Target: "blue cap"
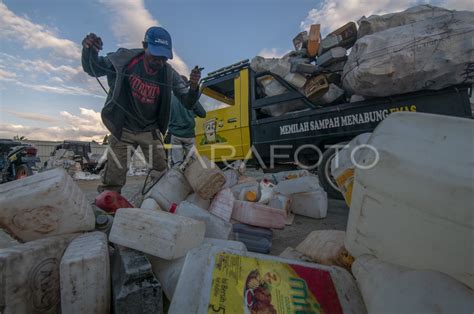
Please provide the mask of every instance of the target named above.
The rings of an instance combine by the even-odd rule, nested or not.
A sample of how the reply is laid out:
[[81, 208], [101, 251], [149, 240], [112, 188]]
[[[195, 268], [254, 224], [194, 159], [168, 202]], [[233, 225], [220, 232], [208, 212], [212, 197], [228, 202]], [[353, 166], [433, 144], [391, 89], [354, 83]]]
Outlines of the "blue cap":
[[144, 40], [148, 45], [148, 49], [151, 55], [159, 57], [165, 57], [169, 59], [173, 59], [172, 46], [172, 42], [170, 34], [162, 27], [150, 27], [146, 32]]

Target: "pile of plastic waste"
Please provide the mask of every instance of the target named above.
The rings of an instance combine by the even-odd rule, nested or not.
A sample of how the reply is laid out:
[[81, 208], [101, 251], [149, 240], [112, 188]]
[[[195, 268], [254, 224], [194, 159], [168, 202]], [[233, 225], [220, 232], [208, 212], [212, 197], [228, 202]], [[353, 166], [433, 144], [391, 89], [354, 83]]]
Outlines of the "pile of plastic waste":
[[[428, 89], [437, 90], [450, 86], [474, 83], [473, 62], [474, 12], [449, 10], [429, 5], [419, 5], [400, 12], [377, 16], [363, 17], [356, 23], [350, 22], [322, 37], [320, 24], [313, 24], [308, 31], [301, 32], [293, 39], [294, 49], [281, 58], [268, 59], [258, 56], [252, 59], [251, 68], [257, 73], [270, 72], [257, 78], [258, 85], [257, 96], [261, 98], [280, 95], [294, 89], [304, 95], [314, 106], [328, 106], [343, 103], [360, 101], [368, 98], [390, 96]], [[272, 106], [261, 108], [262, 113], [272, 116], [279, 116], [288, 112], [301, 110], [309, 107], [299, 99]]]

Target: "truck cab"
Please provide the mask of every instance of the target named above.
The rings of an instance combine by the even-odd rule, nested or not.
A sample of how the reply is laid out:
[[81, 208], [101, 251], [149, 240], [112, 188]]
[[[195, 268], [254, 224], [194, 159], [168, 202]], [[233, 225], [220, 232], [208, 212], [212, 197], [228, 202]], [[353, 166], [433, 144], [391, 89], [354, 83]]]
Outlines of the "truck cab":
[[247, 62], [243, 62], [210, 73], [203, 81], [202, 86], [202, 94], [200, 99], [201, 103], [205, 104], [213, 110], [207, 111], [206, 118], [196, 118], [196, 146], [200, 154], [204, 155], [215, 162], [219, 162], [227, 160], [249, 159], [248, 153], [251, 145], [250, 137], [249, 112], [249, 75], [250, 69]]
[[[196, 118], [196, 146], [199, 152], [215, 162], [238, 160], [248, 160], [267, 171], [273, 171], [298, 166], [317, 171], [321, 183], [330, 196], [341, 198], [338, 188], [330, 172], [330, 164], [336, 153], [335, 145], [342, 146], [359, 134], [372, 132], [378, 124], [390, 114], [399, 111], [421, 112], [471, 118], [472, 114], [470, 102], [471, 85], [452, 86], [442, 90], [425, 90], [406, 94], [375, 98], [349, 103], [343, 100], [323, 106], [314, 104], [299, 90], [277, 75], [269, 72], [256, 73], [250, 67], [249, 61], [245, 60], [210, 73], [203, 80], [201, 101], [207, 109], [206, 119]], [[266, 95], [262, 92], [260, 82], [265, 79], [279, 82], [280, 92], [275, 95]]]

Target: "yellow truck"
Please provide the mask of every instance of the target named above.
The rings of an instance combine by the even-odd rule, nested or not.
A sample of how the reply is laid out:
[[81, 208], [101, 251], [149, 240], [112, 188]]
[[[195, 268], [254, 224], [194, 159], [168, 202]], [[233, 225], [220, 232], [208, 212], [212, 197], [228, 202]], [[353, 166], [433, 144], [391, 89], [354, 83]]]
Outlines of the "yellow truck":
[[[218, 163], [235, 160], [246, 160], [267, 171], [281, 170], [287, 168], [304, 167], [317, 172], [322, 185], [332, 198], [342, 198], [338, 188], [330, 172], [330, 165], [336, 151], [335, 145], [346, 143], [359, 134], [372, 131], [389, 113], [400, 111], [424, 112], [472, 118], [470, 103], [471, 86], [457, 86], [437, 91], [424, 91], [383, 98], [375, 98], [359, 102], [334, 104], [323, 107], [313, 105], [303, 94], [280, 77], [269, 72], [256, 73], [250, 67], [248, 59], [210, 73], [203, 79], [202, 88], [201, 103], [212, 106], [213, 110], [208, 111], [205, 119], [196, 118], [196, 145], [199, 153]], [[271, 76], [285, 87], [286, 92], [277, 96], [265, 97], [260, 94], [257, 79], [265, 76]], [[289, 102], [300, 102], [304, 109], [277, 116], [266, 115], [261, 109], [268, 106], [278, 107]]]

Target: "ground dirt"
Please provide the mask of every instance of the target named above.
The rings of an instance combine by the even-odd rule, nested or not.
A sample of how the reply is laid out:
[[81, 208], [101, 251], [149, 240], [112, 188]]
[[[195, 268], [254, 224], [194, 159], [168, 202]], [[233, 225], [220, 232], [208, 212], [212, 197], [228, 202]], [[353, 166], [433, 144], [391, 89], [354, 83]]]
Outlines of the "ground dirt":
[[[274, 255], [278, 255], [288, 247], [295, 247], [304, 240], [309, 233], [315, 230], [326, 230], [330, 229], [345, 230], [347, 222], [348, 214], [349, 210], [344, 201], [329, 199], [327, 218], [318, 220], [296, 215], [292, 225], [286, 227], [282, 230], [274, 230], [273, 246], [270, 254]], [[122, 195], [128, 199], [133, 205], [138, 206], [141, 202], [141, 192], [145, 178], [144, 176], [127, 177], [127, 183], [122, 191]], [[76, 181], [86, 195], [87, 199], [92, 203], [97, 195], [97, 186], [101, 183], [97, 180], [93, 180], [87, 181], [82, 180]], [[263, 175], [260, 172], [249, 169], [246, 174], [247, 175], [259, 178]]]

